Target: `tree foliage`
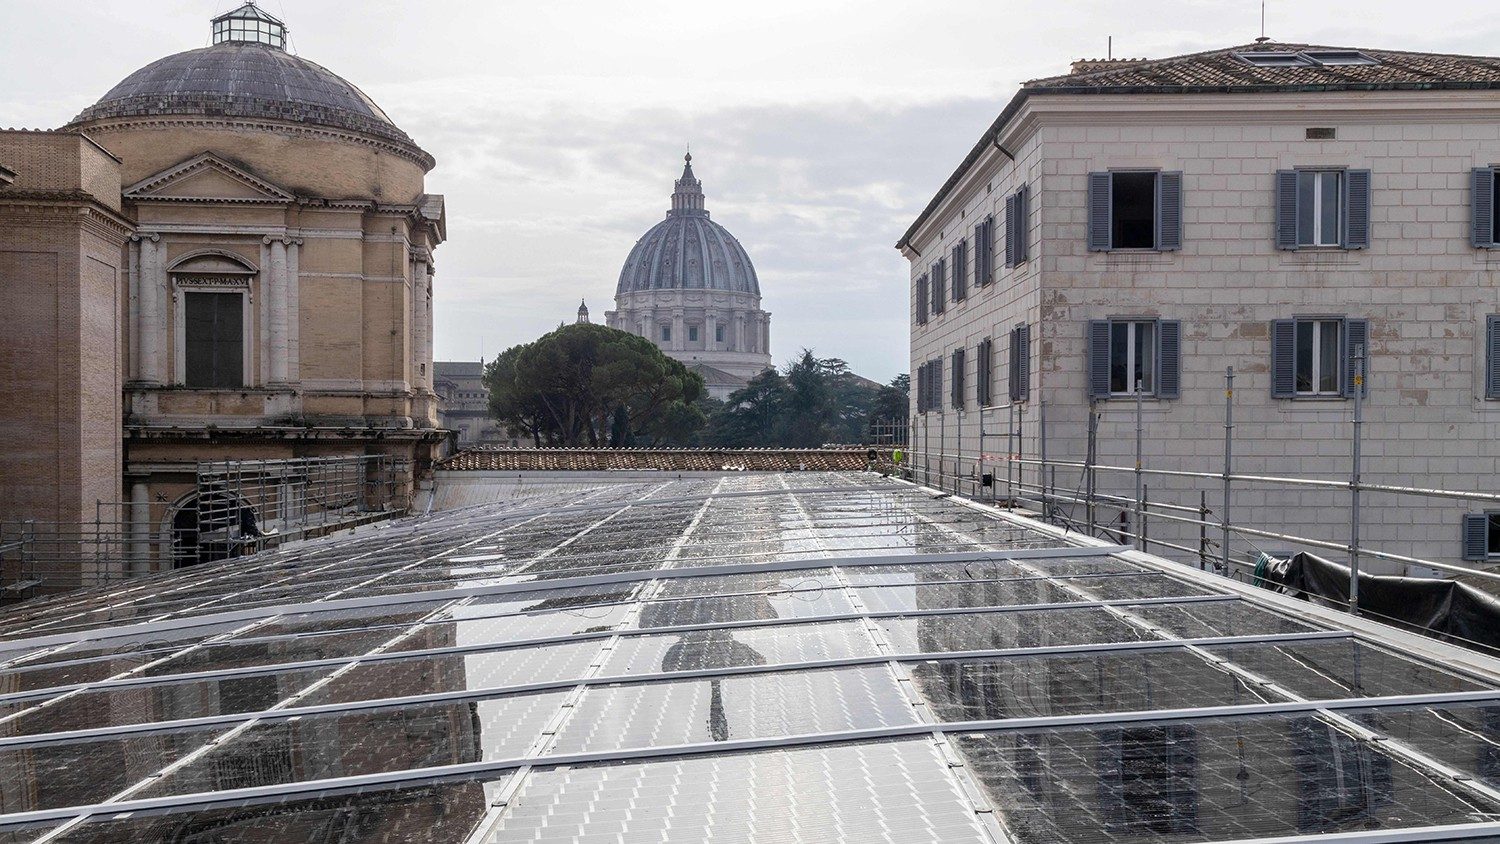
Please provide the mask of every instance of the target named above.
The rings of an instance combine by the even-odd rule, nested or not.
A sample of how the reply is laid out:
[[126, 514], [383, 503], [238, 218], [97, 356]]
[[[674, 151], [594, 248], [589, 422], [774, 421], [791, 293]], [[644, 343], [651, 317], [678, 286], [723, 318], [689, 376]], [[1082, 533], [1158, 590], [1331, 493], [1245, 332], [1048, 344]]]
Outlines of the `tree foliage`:
[[811, 350], [805, 350], [781, 372], [771, 368], [752, 378], [746, 387], [734, 393], [711, 415], [701, 440], [710, 445], [749, 447], [758, 446], [813, 447], [833, 443], [865, 443], [871, 421], [904, 419], [907, 413], [907, 376], [900, 376], [889, 386], [879, 386], [852, 373], [845, 361], [837, 358], [818, 359]]
[[609, 446], [686, 444], [703, 425], [706, 417], [697, 402], [705, 395], [702, 378], [662, 352], [646, 338], [603, 326], [584, 323], [562, 326], [531, 343], [509, 348], [486, 367], [484, 380], [489, 392], [491, 413], [515, 436], [527, 437], [539, 446]]

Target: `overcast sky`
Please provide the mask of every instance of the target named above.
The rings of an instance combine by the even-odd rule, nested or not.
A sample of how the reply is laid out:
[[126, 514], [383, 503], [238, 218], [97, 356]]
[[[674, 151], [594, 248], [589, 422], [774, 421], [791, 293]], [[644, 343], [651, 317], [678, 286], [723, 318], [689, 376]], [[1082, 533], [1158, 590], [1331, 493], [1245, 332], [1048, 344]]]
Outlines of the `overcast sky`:
[[[292, 27], [293, 50], [360, 85], [438, 162], [427, 189], [447, 196], [449, 242], [437, 252], [437, 359], [473, 359], [534, 338], [572, 315], [585, 298], [597, 322], [610, 307], [619, 269], [635, 240], [664, 215], [687, 142], [713, 218], [739, 237], [757, 266], [778, 362], [804, 347], [848, 360], [859, 373], [884, 381], [906, 368], [906, 266], [892, 245], [1024, 79], [1064, 72], [1076, 57], [1102, 57], [1112, 34], [1117, 57], [1158, 57], [1249, 42], [1260, 32], [1259, 0], [1202, 0], [1110, 2], [975, 0], [756, 0], [750, 2], [381, 0], [261, 0]], [[156, 58], [209, 43], [208, 18], [239, 4], [230, 0], [0, 0], [0, 125], [53, 128], [64, 123], [130, 72]], [[1330, 45], [1500, 54], [1500, 24], [1491, 4], [1448, 0], [1371, 0], [1361, 3], [1268, 1], [1267, 35]]]

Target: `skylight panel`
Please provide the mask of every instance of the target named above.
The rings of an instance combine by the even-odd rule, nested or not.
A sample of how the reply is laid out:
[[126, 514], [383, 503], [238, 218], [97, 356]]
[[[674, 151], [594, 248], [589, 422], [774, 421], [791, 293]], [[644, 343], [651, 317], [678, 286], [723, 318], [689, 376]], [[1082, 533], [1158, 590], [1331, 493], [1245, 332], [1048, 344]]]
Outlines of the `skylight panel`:
[[1301, 54], [1321, 65], [1330, 66], [1376, 65], [1381, 63], [1376, 59], [1356, 50], [1327, 50], [1325, 51], [1306, 51]]
[[1314, 63], [1300, 53], [1292, 52], [1243, 52], [1235, 54], [1237, 57], [1253, 65], [1260, 67], [1287, 67], [1308, 66]]

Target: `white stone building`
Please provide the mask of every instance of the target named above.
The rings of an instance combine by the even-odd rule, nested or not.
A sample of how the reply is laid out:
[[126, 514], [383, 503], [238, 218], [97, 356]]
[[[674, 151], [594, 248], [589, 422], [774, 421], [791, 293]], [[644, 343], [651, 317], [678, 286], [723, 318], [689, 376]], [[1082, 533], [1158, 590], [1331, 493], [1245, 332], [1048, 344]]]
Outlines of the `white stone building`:
[[681, 177], [676, 183], [668, 216], [644, 234], [629, 254], [618, 281], [615, 310], [606, 313], [606, 325], [651, 339], [664, 351], [704, 377], [710, 396], [723, 399], [773, 363], [769, 348], [770, 314], [762, 310], [758, 277], [746, 250], [724, 227], [708, 219], [701, 182], [694, 177], [689, 154]]
[[[1049, 461], [1083, 461], [1091, 406], [1098, 412], [1098, 462], [1129, 467], [1135, 459], [1135, 382], [1143, 392], [1144, 464], [1153, 469], [1219, 472], [1223, 466], [1226, 367], [1234, 367], [1234, 472], [1347, 480], [1351, 471], [1352, 349], [1369, 347], [1363, 471], [1365, 482], [1492, 492], [1500, 485], [1500, 282], [1495, 180], [1500, 158], [1500, 59], [1261, 43], [1166, 59], [1075, 62], [1071, 74], [1026, 82], [897, 244], [911, 264], [914, 466], [966, 477], [996, 472], [1003, 496], [1008, 470], [1037, 487], [1043, 424]], [[1366, 493], [1361, 544], [1376, 550], [1449, 562], [1500, 562], [1500, 518], [1487, 518], [1484, 505]], [[1349, 493], [1242, 484], [1232, 492], [1233, 522], [1337, 543], [1349, 540]], [[1149, 499], [1197, 508], [1201, 490], [1216, 513], [1222, 497], [1218, 480], [1148, 477]], [[1150, 537], [1197, 549], [1198, 527], [1157, 519], [1149, 524]], [[1131, 474], [1098, 473], [1100, 492], [1134, 497]], [[1080, 469], [1055, 468], [1055, 490], [1071, 496], [1083, 488]], [[1005, 461], [1010, 414], [1013, 397], [1022, 462]], [[1268, 551], [1296, 548], [1283, 540], [1255, 540]], [[1130, 514], [1115, 508], [1102, 518], [1127, 525]], [[1394, 568], [1366, 557], [1367, 568]]]

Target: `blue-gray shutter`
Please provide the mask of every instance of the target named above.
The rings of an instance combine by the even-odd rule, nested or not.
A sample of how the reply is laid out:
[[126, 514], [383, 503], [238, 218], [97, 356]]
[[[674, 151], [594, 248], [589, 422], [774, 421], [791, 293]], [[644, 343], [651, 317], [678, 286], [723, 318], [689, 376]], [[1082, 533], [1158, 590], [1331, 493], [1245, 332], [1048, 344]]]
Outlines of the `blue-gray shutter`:
[[1462, 541], [1463, 559], [1467, 561], [1484, 561], [1488, 556], [1488, 515], [1484, 513], [1472, 513], [1463, 515], [1462, 530]]
[[1271, 366], [1273, 398], [1294, 398], [1296, 386], [1295, 375], [1295, 338], [1296, 324], [1295, 320], [1274, 320], [1271, 324], [1272, 355]]
[[1030, 330], [1029, 324], [1018, 324], [1014, 330], [1016, 335], [1017, 373], [1017, 385], [1015, 399], [1019, 401], [1025, 401], [1029, 399]]
[[1110, 373], [1109, 369], [1111, 326], [1109, 320], [1090, 320], [1088, 324], [1087, 355], [1088, 390], [1090, 397], [1097, 399], [1109, 398], [1110, 393]]
[[980, 342], [976, 348], [976, 398], [978, 407], [982, 409], [990, 405], [990, 393], [992, 374], [992, 342], [989, 338]]
[[964, 388], [964, 377], [966, 373], [965, 364], [965, 351], [962, 347], [951, 352], [951, 366], [952, 370], [950, 392], [951, 405], [957, 409], [963, 409], [965, 405]]
[[1014, 232], [1016, 228], [1016, 195], [1012, 195], [1005, 198], [1005, 232], [1004, 255], [1004, 268], [1011, 268], [1016, 265]]
[[968, 294], [967, 285], [967, 240], [960, 239], [955, 245], [952, 251], [952, 260], [953, 266], [952, 273], [953, 293], [955, 302], [966, 300]]
[[1157, 249], [1164, 251], [1175, 251], [1181, 249], [1182, 237], [1182, 172], [1159, 172], [1157, 195], [1158, 207], [1156, 217], [1157, 228], [1156, 237]]
[[1352, 169], [1345, 172], [1344, 186], [1345, 230], [1344, 247], [1350, 249], [1367, 249], [1370, 243], [1371, 171], [1366, 169]]
[[929, 283], [928, 276], [924, 274], [917, 280], [917, 320], [918, 324], [926, 324], [928, 321], [929, 307]]
[[1276, 172], [1275, 221], [1275, 240], [1277, 248], [1283, 250], [1294, 250], [1298, 248], [1298, 233], [1297, 229], [1298, 211], [1297, 174], [1296, 170], [1281, 170]]
[[1486, 350], [1486, 398], [1493, 399], [1500, 399], [1500, 315], [1490, 315], [1487, 319]]
[[1472, 226], [1471, 241], [1473, 246], [1480, 248], [1490, 248], [1495, 246], [1494, 235], [1494, 204], [1495, 170], [1491, 168], [1474, 168], [1471, 174], [1471, 222]]
[[1093, 172], [1088, 175], [1087, 205], [1088, 221], [1087, 247], [1089, 251], [1109, 251], [1111, 247], [1111, 194], [1112, 180], [1110, 172]]
[[1343, 392], [1344, 397], [1354, 397], [1354, 378], [1358, 374], [1354, 357], [1356, 348], [1363, 346], [1365, 359], [1364, 373], [1365, 379], [1362, 394], [1368, 396], [1368, 375], [1371, 354], [1368, 339], [1368, 319], [1345, 319], [1342, 342], [1345, 361]]
[[1180, 337], [1181, 325], [1178, 320], [1163, 320], [1158, 323], [1157, 337], [1158, 341], [1158, 350], [1157, 359], [1159, 368], [1156, 394], [1159, 398], [1176, 399], [1180, 394], [1181, 341]]

